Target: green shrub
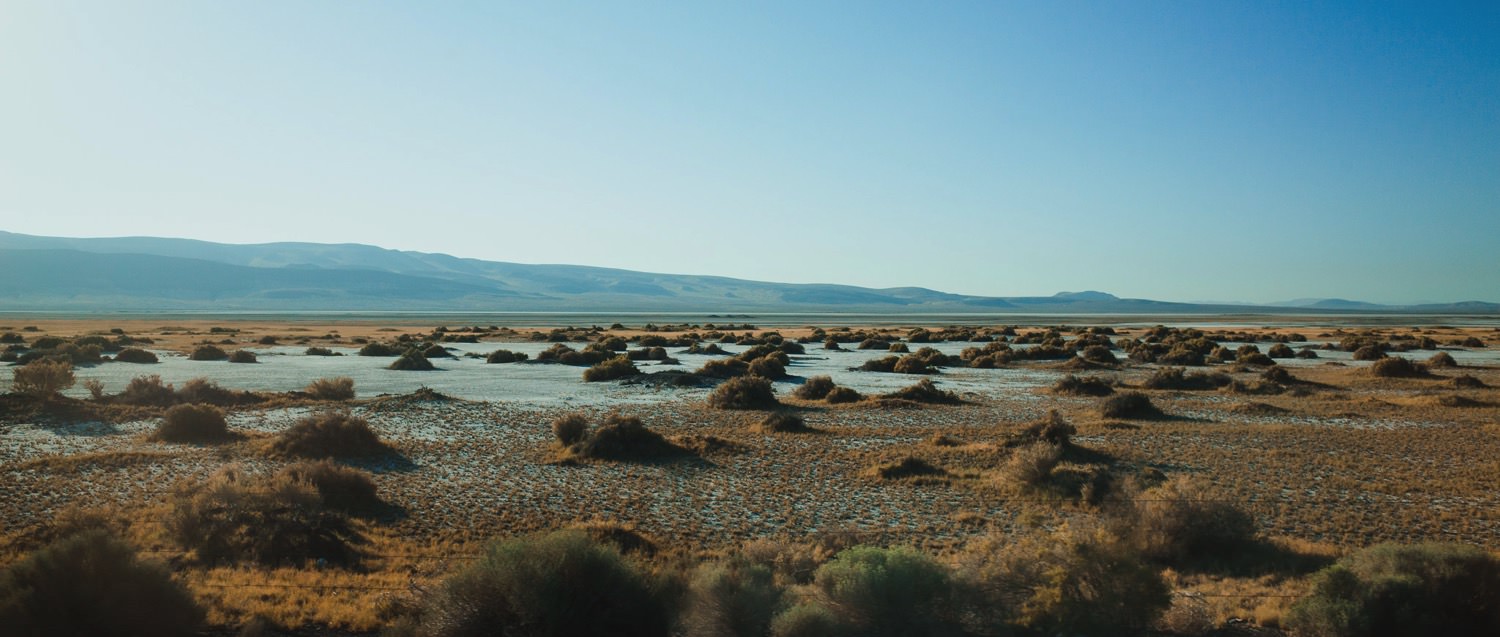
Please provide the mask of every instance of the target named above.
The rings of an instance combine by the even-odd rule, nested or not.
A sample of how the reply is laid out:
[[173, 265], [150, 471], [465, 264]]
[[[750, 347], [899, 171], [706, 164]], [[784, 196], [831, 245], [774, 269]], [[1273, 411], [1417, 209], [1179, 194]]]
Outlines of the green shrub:
[[316, 491], [326, 507], [349, 513], [376, 511], [384, 505], [373, 479], [367, 472], [337, 464], [327, 459], [313, 461], [303, 461], [287, 466], [277, 473], [272, 481], [284, 480], [310, 484]]
[[829, 375], [809, 377], [791, 393], [794, 397], [805, 400], [820, 400], [826, 397], [830, 391], [837, 386]]
[[686, 606], [681, 615], [681, 622], [686, 637], [763, 637], [771, 632], [772, 621], [782, 604], [783, 590], [776, 585], [773, 572], [767, 566], [735, 562], [702, 564], [694, 572], [688, 586]]
[[74, 385], [75, 381], [72, 363], [65, 361], [36, 360], [13, 369], [13, 377], [12, 388], [15, 393], [41, 398], [47, 398]]
[[271, 442], [269, 450], [273, 456], [314, 458], [371, 456], [390, 453], [391, 449], [381, 441], [365, 419], [342, 412], [326, 412], [305, 417], [280, 434]]
[[338, 564], [352, 563], [358, 556], [353, 545], [361, 540], [344, 515], [326, 508], [316, 488], [307, 482], [289, 479], [255, 479], [247, 477], [234, 467], [228, 467], [206, 480], [186, 480], [178, 484], [169, 498], [170, 509], [164, 522], [169, 536], [183, 548], [194, 551], [199, 559], [207, 563], [248, 561], [271, 566], [296, 565], [319, 559]]
[[1146, 419], [1162, 417], [1162, 413], [1151, 401], [1146, 395], [1138, 392], [1127, 392], [1106, 398], [1101, 405], [1100, 411], [1102, 416], [1106, 418], [1139, 419]]
[[179, 404], [168, 409], [152, 436], [153, 440], [168, 442], [193, 443], [222, 442], [232, 437], [228, 429], [224, 413], [216, 406], [199, 404]]
[[1051, 386], [1051, 391], [1058, 394], [1080, 396], [1107, 396], [1113, 394], [1114, 390], [1110, 383], [1100, 378], [1092, 377], [1081, 377], [1070, 374], [1064, 376]]
[[885, 549], [862, 546], [842, 551], [814, 573], [814, 584], [819, 600], [845, 624], [854, 628], [859, 635], [876, 636], [930, 635], [949, 631], [952, 626], [954, 592], [948, 571], [928, 556], [910, 548]]
[[851, 634], [851, 628], [843, 624], [831, 610], [819, 604], [804, 603], [792, 607], [777, 616], [772, 622], [770, 634], [774, 637], [838, 637]]
[[595, 544], [582, 531], [570, 530], [492, 543], [480, 560], [446, 580], [425, 605], [417, 634], [432, 637], [455, 637], [486, 634], [519, 637], [567, 635], [617, 635], [664, 636], [669, 632], [670, 617], [666, 605], [653, 592], [646, 578], [615, 551]]
[[199, 361], [220, 361], [228, 359], [229, 355], [222, 349], [213, 345], [203, 345], [196, 348], [189, 356], [190, 360]]
[[1473, 546], [1454, 544], [1426, 543], [1414, 545], [1382, 544], [1360, 551], [1317, 573], [1312, 579], [1312, 592], [1293, 606], [1287, 619], [1295, 634], [1317, 637], [1374, 637], [1410, 635], [1500, 635], [1500, 560]]
[[172, 579], [167, 569], [139, 561], [133, 549], [104, 530], [93, 530], [61, 539], [13, 564], [0, 573], [0, 626], [7, 635], [21, 636], [84, 635], [130, 635], [195, 636], [203, 615], [190, 594]]
[[848, 387], [839, 386], [831, 389], [825, 397], [825, 401], [830, 404], [843, 404], [857, 402], [863, 400], [863, 396], [857, 391]]
[[578, 413], [570, 413], [558, 417], [551, 423], [551, 429], [554, 435], [562, 445], [569, 446], [580, 442], [588, 436], [589, 422], [587, 417]]
[[335, 401], [345, 401], [352, 400], [356, 395], [353, 378], [341, 376], [340, 377], [322, 378], [312, 381], [303, 391], [311, 397], [318, 400]]
[[154, 353], [149, 351], [135, 348], [127, 348], [120, 351], [115, 355], [114, 360], [120, 362], [138, 364], [152, 364], [160, 362], [158, 358]]
[[594, 365], [585, 370], [582, 377], [585, 382], [598, 382], [612, 380], [637, 375], [642, 372], [633, 364], [627, 356], [617, 356]]
[[258, 362], [257, 356], [252, 352], [248, 350], [237, 350], [228, 357], [228, 362], [246, 364]]
[[707, 401], [710, 407], [722, 409], [748, 410], [753, 409], [771, 409], [780, 405], [769, 380], [759, 377], [744, 376], [729, 379], [713, 390], [709, 395]]

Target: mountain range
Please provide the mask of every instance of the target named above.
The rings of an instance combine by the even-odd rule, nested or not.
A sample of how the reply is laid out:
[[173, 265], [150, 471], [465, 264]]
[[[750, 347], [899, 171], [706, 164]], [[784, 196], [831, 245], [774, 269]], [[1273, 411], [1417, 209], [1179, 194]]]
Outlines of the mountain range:
[[43, 237], [0, 231], [0, 310], [37, 311], [447, 311], [915, 312], [1163, 314], [1184, 313], [1374, 311], [1436, 313], [1500, 313], [1500, 303], [1472, 302], [1410, 306], [1387, 306], [1336, 299], [1306, 299], [1275, 306], [1187, 303], [1120, 298], [1099, 291], [1065, 292], [1043, 297], [989, 297], [954, 294], [916, 287], [874, 289], [847, 285], [773, 283], [712, 276], [649, 273], [589, 266], [520, 264], [453, 257], [448, 255], [394, 250], [359, 244], [278, 243], [245, 245], [156, 237], [92, 238]]

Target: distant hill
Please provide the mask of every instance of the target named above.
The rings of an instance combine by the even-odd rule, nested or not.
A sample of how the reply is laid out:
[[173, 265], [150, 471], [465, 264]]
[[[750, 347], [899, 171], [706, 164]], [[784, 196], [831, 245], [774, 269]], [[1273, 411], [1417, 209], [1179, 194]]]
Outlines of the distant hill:
[[[752, 311], [1062, 313], [1213, 313], [1267, 311], [1261, 306], [1192, 304], [1121, 298], [1100, 291], [1064, 292], [1048, 297], [979, 297], [911, 287], [877, 289], [833, 284], [786, 284], [697, 275], [662, 274], [572, 265], [536, 265], [466, 259], [440, 254], [391, 250], [360, 244], [279, 243], [239, 245], [154, 237], [96, 238], [39, 237], [0, 231], [0, 310], [223, 310], [476, 311], [677, 311], [737, 312]], [[1500, 312], [1496, 304], [1474, 302], [1428, 311]], [[1339, 311], [1349, 307], [1318, 303], [1286, 311]], [[1358, 309], [1402, 310], [1363, 303]]]

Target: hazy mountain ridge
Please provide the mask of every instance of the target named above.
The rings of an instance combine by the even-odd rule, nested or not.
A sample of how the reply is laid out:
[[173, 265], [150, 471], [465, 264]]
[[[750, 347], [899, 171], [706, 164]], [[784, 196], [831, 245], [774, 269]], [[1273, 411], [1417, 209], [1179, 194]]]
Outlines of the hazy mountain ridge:
[[[1099, 291], [1063, 292], [1047, 297], [985, 297], [954, 294], [916, 287], [878, 289], [832, 284], [788, 284], [699, 275], [660, 274], [589, 266], [495, 262], [438, 254], [392, 250], [360, 244], [279, 243], [240, 245], [155, 237], [93, 238], [38, 237], [0, 231], [0, 306], [18, 310], [205, 310], [209, 309], [310, 310], [635, 311], [822, 311], [1112, 313], [1195, 313], [1266, 311], [1274, 306], [1196, 304], [1120, 298]], [[1498, 312], [1500, 305], [1482, 302], [1396, 307], [1339, 300], [1308, 299], [1305, 305], [1279, 308], [1294, 311], [1334, 311], [1349, 310]]]

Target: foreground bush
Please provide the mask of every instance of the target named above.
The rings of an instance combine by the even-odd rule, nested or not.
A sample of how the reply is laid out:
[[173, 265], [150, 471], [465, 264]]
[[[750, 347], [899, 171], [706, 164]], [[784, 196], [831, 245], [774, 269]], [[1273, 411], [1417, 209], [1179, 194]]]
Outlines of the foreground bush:
[[492, 543], [479, 561], [449, 578], [427, 601], [413, 634], [434, 637], [482, 635], [504, 635], [516, 637], [572, 635], [668, 635], [670, 624], [668, 607], [653, 592], [645, 576], [613, 550], [594, 543], [582, 531], [570, 530]]
[[269, 448], [272, 455], [314, 458], [371, 456], [390, 453], [391, 449], [383, 443], [365, 419], [344, 412], [330, 412], [308, 416], [300, 420], [273, 440]]
[[688, 585], [687, 600], [680, 622], [687, 637], [761, 637], [770, 634], [772, 621], [782, 604], [783, 590], [776, 584], [773, 572], [765, 566], [734, 561], [726, 563], [705, 563], [696, 569]]
[[13, 369], [13, 378], [12, 387], [14, 392], [40, 398], [46, 398], [73, 386], [75, 382], [72, 364], [66, 361], [51, 361], [43, 359], [34, 361]]
[[820, 602], [853, 634], [872, 636], [930, 635], [951, 632], [953, 628], [954, 590], [948, 571], [929, 557], [910, 548], [886, 549], [863, 546], [844, 550], [814, 573], [814, 586]]
[[338, 377], [317, 379], [310, 383], [304, 390], [310, 397], [318, 400], [335, 401], [346, 401], [355, 398], [354, 382], [351, 377]]
[[224, 441], [232, 437], [228, 430], [224, 412], [215, 406], [198, 404], [179, 404], [168, 409], [151, 437], [156, 441], [187, 443], [207, 443]]
[[185, 480], [177, 485], [169, 499], [170, 509], [164, 522], [169, 536], [182, 547], [194, 551], [203, 562], [252, 562], [271, 566], [290, 565], [299, 566], [309, 560], [322, 560], [340, 564], [351, 563], [358, 557], [352, 545], [361, 540], [344, 515], [326, 508], [317, 489], [307, 482], [293, 479], [256, 479], [247, 476], [230, 466], [205, 481]]
[[133, 549], [100, 529], [62, 539], [13, 564], [0, 575], [0, 632], [14, 636], [93, 635], [137, 635], [184, 636], [195, 635], [203, 614], [187, 591], [173, 581], [167, 569], [138, 561]]
[[770, 380], [761, 377], [751, 376], [742, 376], [729, 379], [713, 390], [706, 399], [710, 407], [722, 409], [749, 410], [756, 409], [771, 409], [780, 405], [774, 394]]
[[1380, 544], [1344, 558], [1313, 576], [1312, 593], [1293, 606], [1287, 621], [1297, 635], [1321, 637], [1363, 637], [1411, 635], [1500, 635], [1500, 560], [1473, 546], [1453, 544], [1426, 543], [1414, 545]]
[[1126, 495], [1127, 505], [1124, 516], [1115, 520], [1118, 535], [1127, 539], [1143, 557], [1176, 566], [1220, 559], [1239, 553], [1256, 539], [1256, 525], [1252, 517], [1223, 495], [1185, 476], [1178, 476], [1133, 498]]

